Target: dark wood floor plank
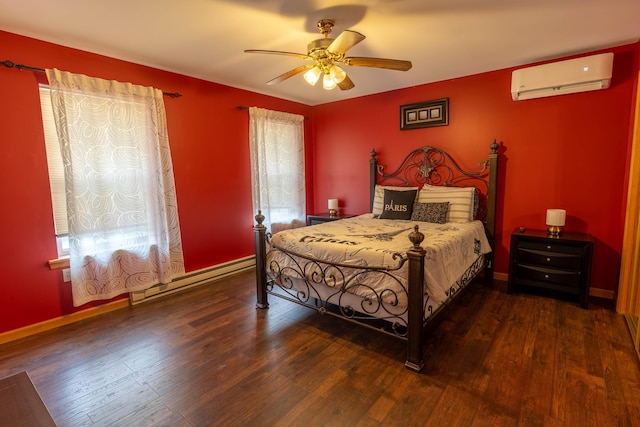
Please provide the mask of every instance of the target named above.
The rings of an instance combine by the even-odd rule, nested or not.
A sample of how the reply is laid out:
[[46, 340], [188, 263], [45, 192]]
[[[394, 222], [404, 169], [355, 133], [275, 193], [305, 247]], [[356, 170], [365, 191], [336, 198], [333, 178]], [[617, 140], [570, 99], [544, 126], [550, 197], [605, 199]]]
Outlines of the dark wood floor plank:
[[117, 398], [111, 400], [107, 403], [88, 412], [89, 417], [98, 425], [113, 425], [120, 424], [122, 419], [129, 418], [138, 418], [138, 413], [145, 413], [145, 409], [150, 403], [155, 401], [159, 396], [149, 387], [145, 385], [140, 385], [131, 388]]
[[81, 419], [87, 416], [91, 417], [91, 413], [104, 407], [114, 400], [128, 393], [131, 388], [139, 386], [134, 376], [132, 374], [104, 385], [87, 393], [78, 394], [76, 398], [70, 398], [66, 395], [58, 395], [61, 402], [53, 405], [52, 412], [58, 420], [62, 420], [73, 419], [77, 417]]
[[440, 396], [440, 399], [434, 404], [430, 404], [428, 410], [424, 413], [425, 418], [421, 421], [417, 413], [414, 412], [411, 417], [412, 425], [423, 422], [425, 426], [441, 426], [446, 424], [452, 427], [469, 426], [473, 420], [480, 404], [480, 400], [464, 390], [454, 386], [448, 386]]
[[149, 402], [143, 407], [139, 408], [137, 412], [133, 412], [119, 419], [115, 424], [129, 427], [158, 426], [164, 425], [169, 426], [177, 426], [181, 425], [186, 426], [191, 425], [180, 414], [176, 414], [172, 411], [159, 399]]
[[38, 383], [42, 393], [55, 395], [57, 400], [56, 405], [60, 402], [74, 401], [88, 395], [95, 395], [97, 390], [109, 389], [111, 385], [129, 377], [133, 373], [123, 364], [109, 354], [84, 360], [70, 357], [65, 368], [61, 368], [53, 372], [51, 376], [40, 377]]
[[254, 273], [249, 272], [175, 294], [2, 345], [0, 349], [0, 376], [27, 370], [58, 426], [264, 426], [465, 426], [621, 426], [640, 427], [640, 364], [634, 352], [624, 318], [611, 310], [611, 303], [593, 298], [587, 311], [575, 303], [528, 294], [508, 295], [502, 282], [472, 284], [439, 322], [431, 326], [425, 345], [425, 368], [418, 374], [403, 367], [406, 343], [271, 296], [269, 310], [256, 309]]
[[544, 414], [549, 414], [554, 396], [553, 392], [558, 334], [558, 329], [551, 323], [553, 304], [543, 301], [534, 312], [527, 332], [529, 336], [534, 336], [530, 347], [525, 352], [531, 359], [525, 388], [523, 390], [523, 403], [520, 417], [538, 419], [544, 425], [547, 421]]
[[[220, 420], [223, 425], [232, 425], [237, 422], [249, 426], [265, 425], [269, 426], [273, 425], [283, 418], [293, 408], [306, 398], [307, 394], [296, 382], [282, 375], [275, 370], [263, 369], [259, 375], [244, 379], [234, 388], [238, 394], [232, 405], [227, 408], [226, 417]], [[250, 409], [246, 407], [245, 400], [251, 400], [253, 404]], [[237, 414], [242, 413], [241, 419]]]
[[412, 378], [407, 378], [401, 383], [401, 387], [391, 395], [395, 402], [392, 408], [388, 412], [384, 420], [383, 425], [388, 425], [401, 426], [403, 422], [407, 423], [409, 419], [418, 420], [416, 425], [423, 425], [433, 413], [446, 388], [446, 384], [428, 378], [424, 379], [415, 376]]
[[517, 427], [566, 427], [566, 424], [562, 421], [551, 417], [543, 413], [537, 413], [525, 408], [521, 413], [518, 422]]

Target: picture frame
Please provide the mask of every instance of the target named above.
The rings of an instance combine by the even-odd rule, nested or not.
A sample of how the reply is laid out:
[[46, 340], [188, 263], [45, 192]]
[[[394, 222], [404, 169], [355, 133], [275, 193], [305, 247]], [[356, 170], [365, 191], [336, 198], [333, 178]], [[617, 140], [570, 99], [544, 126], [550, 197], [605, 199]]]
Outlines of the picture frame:
[[406, 130], [429, 127], [442, 126], [448, 125], [449, 117], [448, 110], [449, 98], [439, 99], [404, 105], [400, 106], [400, 130]]

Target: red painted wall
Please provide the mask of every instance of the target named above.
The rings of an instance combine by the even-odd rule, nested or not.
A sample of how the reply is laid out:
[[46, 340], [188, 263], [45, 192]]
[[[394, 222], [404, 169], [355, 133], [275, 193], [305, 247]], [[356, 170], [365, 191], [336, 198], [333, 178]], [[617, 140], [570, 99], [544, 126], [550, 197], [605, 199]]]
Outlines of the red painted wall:
[[[41, 68], [55, 68], [102, 78], [130, 82], [182, 93], [184, 97], [176, 99], [165, 97], [168, 127], [175, 177], [186, 268], [189, 272], [253, 254], [253, 215], [251, 201], [248, 137], [248, 111], [238, 111], [237, 105], [256, 106], [310, 116], [311, 107], [229, 87], [60, 46], [0, 31], [0, 44], [3, 48], [3, 58], [18, 63]], [[57, 257], [54, 234], [43, 131], [39, 105], [38, 80], [45, 82], [43, 74], [0, 67], [0, 91], [2, 98], [0, 105], [0, 144], [2, 151], [0, 158], [0, 197], [5, 207], [0, 214], [4, 228], [0, 251], [0, 314], [0, 333], [74, 312], [69, 283], [63, 283], [60, 270], [51, 271], [46, 262]], [[307, 154], [311, 155], [311, 127], [308, 123], [306, 127]]]
[[[315, 207], [324, 211], [327, 198], [339, 198], [342, 210], [358, 214], [369, 210], [368, 167], [369, 152], [375, 147], [383, 164], [394, 166], [411, 150], [423, 145], [442, 147], [464, 161], [462, 166], [470, 170], [489, 153], [489, 145], [494, 138], [504, 143], [500, 161], [497, 227], [496, 272], [508, 273], [509, 235], [515, 227], [522, 226], [532, 229], [545, 229], [546, 208], [565, 208], [567, 212], [566, 230], [591, 233], [596, 239], [591, 286], [614, 291], [617, 287], [623, 228], [632, 109], [636, 84], [638, 44], [611, 49], [615, 54], [612, 86], [606, 90], [516, 102], [511, 99], [510, 86], [512, 68], [414, 87], [315, 107], [313, 113]], [[450, 117], [448, 126], [399, 131], [399, 105], [449, 97]]]
[[[504, 142], [500, 174], [496, 271], [507, 272], [509, 234], [514, 227], [544, 228], [544, 213], [548, 207], [562, 207], [568, 210], [567, 230], [592, 232], [596, 239], [593, 287], [616, 289], [622, 236], [633, 103], [639, 68], [640, 44], [615, 49], [613, 85], [609, 90], [514, 103], [509, 96], [511, 69], [492, 72], [320, 106], [311, 107], [52, 44], [0, 31], [4, 59], [41, 68], [55, 67], [67, 71], [140, 84], [183, 93], [182, 99], [165, 99], [187, 272], [193, 271], [253, 254], [248, 134], [248, 112], [236, 110], [238, 105], [257, 106], [311, 116], [305, 125], [308, 212], [326, 211], [326, 199], [339, 197], [343, 209], [356, 214], [368, 210], [368, 162], [370, 149], [375, 147], [382, 162], [394, 165], [410, 149], [427, 144], [444, 147], [463, 160], [462, 167], [473, 168], [477, 160], [485, 157], [492, 139]], [[60, 271], [51, 271], [45, 262], [56, 257], [53, 223], [37, 83], [44, 80], [42, 74], [0, 67], [1, 118], [0, 195], [5, 207], [0, 214], [5, 227], [0, 249], [0, 267], [4, 275], [0, 285], [0, 333], [86, 309], [72, 307], [69, 283], [63, 283]], [[450, 99], [450, 126], [406, 131], [399, 131], [399, 105], [445, 97]]]

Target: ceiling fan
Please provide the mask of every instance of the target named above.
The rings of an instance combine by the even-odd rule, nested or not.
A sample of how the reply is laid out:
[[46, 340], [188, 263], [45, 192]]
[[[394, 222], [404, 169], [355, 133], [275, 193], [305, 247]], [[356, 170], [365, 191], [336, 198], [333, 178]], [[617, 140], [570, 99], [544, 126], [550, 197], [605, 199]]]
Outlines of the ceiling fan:
[[381, 58], [365, 57], [346, 57], [345, 52], [366, 38], [365, 36], [355, 31], [345, 30], [336, 39], [328, 38], [336, 21], [329, 19], [323, 19], [317, 22], [318, 28], [324, 37], [310, 42], [307, 47], [307, 54], [280, 51], [248, 49], [244, 52], [249, 53], [275, 54], [279, 55], [292, 56], [313, 62], [293, 69], [267, 82], [268, 85], [273, 85], [296, 75], [304, 72], [303, 78], [313, 87], [323, 74], [323, 88], [329, 90], [333, 89], [337, 86], [342, 90], [349, 90], [355, 86], [344, 70], [338, 64], [350, 66], [360, 66], [405, 71], [409, 70], [413, 66], [410, 61]]

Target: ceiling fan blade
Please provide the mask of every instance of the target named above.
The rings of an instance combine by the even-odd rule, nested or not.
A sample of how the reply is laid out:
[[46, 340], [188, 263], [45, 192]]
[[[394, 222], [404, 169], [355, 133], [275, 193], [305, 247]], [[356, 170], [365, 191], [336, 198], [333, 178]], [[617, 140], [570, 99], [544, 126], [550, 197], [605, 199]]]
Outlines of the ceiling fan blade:
[[311, 56], [304, 54], [291, 52], [281, 51], [264, 50], [248, 49], [249, 50], [244, 50], [245, 53], [253, 53], [268, 54], [272, 54], [288, 56], [292, 56], [301, 59], [310, 60], [314, 60]]
[[296, 68], [289, 71], [271, 80], [266, 83], [268, 85], [273, 85], [283, 81], [291, 77], [308, 70], [314, 67], [316, 64], [308, 64]]
[[365, 39], [365, 36], [355, 31], [345, 30], [335, 39], [333, 41], [327, 48], [328, 51], [334, 54], [340, 55], [345, 53], [349, 49], [354, 46], [358, 43]]
[[342, 90], [347, 90], [351, 89], [355, 86], [351, 79], [347, 76], [345, 76], [344, 80], [336, 85]]
[[346, 57], [343, 61], [346, 65], [353, 66], [361, 66], [379, 68], [389, 69], [393, 70], [406, 71], [412, 68], [412, 64], [410, 61], [390, 59], [381, 58], [361, 57]]

